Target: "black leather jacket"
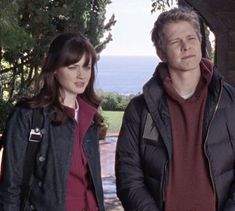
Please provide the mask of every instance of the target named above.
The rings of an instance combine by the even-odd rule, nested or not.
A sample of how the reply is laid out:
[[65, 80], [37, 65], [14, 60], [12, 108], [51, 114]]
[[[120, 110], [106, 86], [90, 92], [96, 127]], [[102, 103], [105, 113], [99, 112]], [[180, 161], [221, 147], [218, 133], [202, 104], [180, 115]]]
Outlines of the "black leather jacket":
[[[121, 201], [125, 210], [146, 211], [160, 211], [164, 210], [164, 191], [168, 176], [168, 163], [171, 159], [172, 149], [172, 142], [170, 120], [166, 97], [159, 78], [154, 76], [150, 80], [144, 87], [143, 94], [133, 99], [128, 106], [125, 112], [122, 126], [118, 140], [116, 152], [116, 162], [117, 194]], [[217, 211], [235, 211], [235, 111], [235, 89], [223, 81], [222, 77], [214, 72], [211, 82], [208, 89], [208, 96], [204, 118], [204, 129], [203, 133], [204, 143], [204, 150], [208, 163], [210, 176], [217, 199]]]
[[[44, 118], [43, 129], [43, 138], [37, 156], [35, 178], [34, 178], [28, 204], [25, 210], [50, 211], [54, 210], [59, 211], [64, 211], [65, 207], [65, 191], [67, 178], [70, 166], [74, 136], [75, 121], [71, 119], [65, 124], [60, 126], [51, 124], [48, 110], [44, 108], [43, 113]], [[6, 130], [3, 136], [4, 151], [8, 151], [4, 157], [3, 155], [4, 162], [3, 163], [4, 173], [0, 181], [0, 210], [9, 211], [19, 211], [20, 199], [20, 185], [22, 181], [23, 166], [25, 153], [30, 130], [30, 126], [32, 122], [32, 111], [33, 110], [21, 107], [16, 107], [13, 112], [7, 124]], [[100, 166], [99, 147], [97, 127], [96, 124], [92, 124], [89, 128], [84, 138], [83, 147], [87, 157], [90, 172], [95, 191], [95, 193], [100, 211], [104, 211], [103, 198], [103, 192], [100, 171]]]

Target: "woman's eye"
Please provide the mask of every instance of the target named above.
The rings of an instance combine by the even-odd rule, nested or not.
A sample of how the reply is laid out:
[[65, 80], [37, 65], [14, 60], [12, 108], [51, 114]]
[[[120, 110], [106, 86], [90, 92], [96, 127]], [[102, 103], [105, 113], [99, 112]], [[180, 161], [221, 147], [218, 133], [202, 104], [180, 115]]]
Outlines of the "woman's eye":
[[68, 66], [68, 69], [71, 70], [76, 70], [76, 66]]
[[86, 71], [87, 70], [91, 70], [91, 66], [85, 66]]

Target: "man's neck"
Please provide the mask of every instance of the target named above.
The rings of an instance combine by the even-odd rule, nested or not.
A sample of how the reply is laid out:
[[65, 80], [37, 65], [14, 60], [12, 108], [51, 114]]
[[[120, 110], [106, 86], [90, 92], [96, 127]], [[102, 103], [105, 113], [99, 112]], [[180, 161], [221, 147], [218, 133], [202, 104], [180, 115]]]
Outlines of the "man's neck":
[[200, 69], [199, 70], [183, 72], [170, 71], [170, 75], [172, 82], [172, 84], [175, 89], [179, 95], [183, 97], [185, 96], [192, 95], [195, 91], [198, 83], [200, 79], [201, 74]]

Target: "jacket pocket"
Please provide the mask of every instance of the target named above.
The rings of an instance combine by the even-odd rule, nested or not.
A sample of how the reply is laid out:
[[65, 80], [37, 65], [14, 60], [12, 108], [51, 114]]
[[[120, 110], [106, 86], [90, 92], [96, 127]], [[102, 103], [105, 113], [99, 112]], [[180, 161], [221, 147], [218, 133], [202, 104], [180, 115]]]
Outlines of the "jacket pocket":
[[158, 145], [159, 143], [159, 133], [155, 125], [154, 124], [154, 123], [150, 114], [149, 112], [147, 115], [145, 124], [142, 139], [143, 137], [144, 142], [147, 144], [154, 145]]

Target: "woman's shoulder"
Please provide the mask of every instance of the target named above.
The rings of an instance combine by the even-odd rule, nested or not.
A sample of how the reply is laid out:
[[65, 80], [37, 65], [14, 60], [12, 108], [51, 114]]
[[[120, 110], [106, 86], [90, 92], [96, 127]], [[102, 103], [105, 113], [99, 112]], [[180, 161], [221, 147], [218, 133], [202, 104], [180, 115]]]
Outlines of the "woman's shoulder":
[[26, 119], [32, 116], [33, 108], [31, 108], [28, 104], [23, 101], [19, 101], [13, 108], [11, 113], [9, 117], [9, 119]]

